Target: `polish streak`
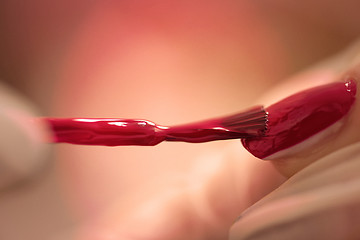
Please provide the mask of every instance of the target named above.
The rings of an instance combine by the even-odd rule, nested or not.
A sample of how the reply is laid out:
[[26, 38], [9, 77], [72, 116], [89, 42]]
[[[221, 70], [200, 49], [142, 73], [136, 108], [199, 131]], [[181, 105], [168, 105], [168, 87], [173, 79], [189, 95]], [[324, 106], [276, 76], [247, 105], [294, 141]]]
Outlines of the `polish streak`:
[[292, 95], [266, 108], [268, 115], [268, 126], [265, 136], [243, 139], [242, 142], [245, 148], [256, 157], [264, 159], [273, 159], [276, 153], [285, 152], [289, 148], [300, 143], [304, 146], [308, 146], [304, 141], [325, 129], [342, 119], [349, 111], [355, 100], [356, 90], [356, 84], [354, 80], [349, 80], [345, 82], [337, 82], [312, 88]]

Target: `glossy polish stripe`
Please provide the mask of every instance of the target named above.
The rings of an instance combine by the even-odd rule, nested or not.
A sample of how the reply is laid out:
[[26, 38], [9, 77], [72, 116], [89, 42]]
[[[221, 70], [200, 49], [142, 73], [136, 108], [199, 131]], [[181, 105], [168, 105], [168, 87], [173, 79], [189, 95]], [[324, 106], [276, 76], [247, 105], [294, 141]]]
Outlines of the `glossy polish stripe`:
[[265, 136], [246, 139], [242, 139], [242, 143], [247, 150], [255, 156], [259, 158], [265, 158], [275, 153], [295, 145], [305, 140], [335, 123], [348, 113], [355, 100], [356, 90], [356, 84], [354, 80], [349, 80], [345, 82], [337, 82], [312, 88], [290, 96], [266, 108], [268, 115], [268, 126]]

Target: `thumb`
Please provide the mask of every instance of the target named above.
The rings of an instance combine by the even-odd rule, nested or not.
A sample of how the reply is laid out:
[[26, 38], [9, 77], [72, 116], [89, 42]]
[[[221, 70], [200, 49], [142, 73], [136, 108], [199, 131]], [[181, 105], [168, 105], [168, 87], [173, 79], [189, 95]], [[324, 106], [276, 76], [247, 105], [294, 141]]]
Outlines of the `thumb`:
[[48, 155], [48, 147], [45, 143], [44, 145], [45, 129], [39, 122], [33, 121], [37, 111], [33, 105], [25, 98], [18, 93], [13, 89], [1, 82], [0, 83], [0, 131], [1, 135], [0, 142], [0, 190], [28, 177], [35, 173], [41, 166]]

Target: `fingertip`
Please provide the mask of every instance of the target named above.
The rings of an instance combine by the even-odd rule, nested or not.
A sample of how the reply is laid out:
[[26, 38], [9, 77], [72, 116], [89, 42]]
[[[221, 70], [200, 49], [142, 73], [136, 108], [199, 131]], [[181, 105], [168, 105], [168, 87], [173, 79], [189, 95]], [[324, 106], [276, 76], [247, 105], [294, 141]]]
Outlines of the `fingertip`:
[[1, 134], [0, 143], [0, 189], [7, 187], [36, 173], [41, 167], [49, 156], [49, 145], [45, 143], [44, 139], [46, 138], [46, 128], [40, 121], [34, 121], [34, 116], [37, 114], [35, 108], [30, 104], [28, 100], [18, 94], [8, 87], [0, 84], [1, 99], [0, 108], [0, 130]]

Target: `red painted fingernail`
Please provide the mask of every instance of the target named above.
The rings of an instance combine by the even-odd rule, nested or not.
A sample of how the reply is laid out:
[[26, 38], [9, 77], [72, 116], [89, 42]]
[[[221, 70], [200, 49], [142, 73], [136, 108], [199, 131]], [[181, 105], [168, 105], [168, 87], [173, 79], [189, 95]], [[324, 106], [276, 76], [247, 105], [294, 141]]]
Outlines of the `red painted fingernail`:
[[356, 90], [356, 82], [353, 80], [348, 80], [345, 82], [337, 82], [312, 88], [298, 93], [288, 97], [266, 108], [268, 115], [268, 125], [266, 133], [264, 137], [256, 137], [242, 140], [244, 147], [255, 156], [259, 158], [266, 158], [282, 150], [284, 150], [300, 143], [330, 126], [345, 116], [349, 111], [355, 100]]

